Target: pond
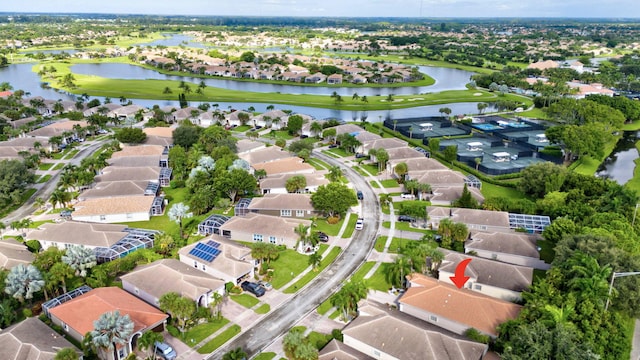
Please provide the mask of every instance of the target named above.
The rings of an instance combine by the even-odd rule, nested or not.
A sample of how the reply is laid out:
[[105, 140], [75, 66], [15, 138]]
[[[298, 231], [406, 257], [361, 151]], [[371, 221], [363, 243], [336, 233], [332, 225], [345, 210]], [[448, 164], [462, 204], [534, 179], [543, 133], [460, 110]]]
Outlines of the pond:
[[133, 44], [133, 46], [178, 46], [183, 45], [187, 47], [200, 48], [207, 48], [212, 47], [206, 45], [199, 42], [194, 42], [193, 37], [188, 35], [182, 34], [162, 34], [164, 38], [156, 40], [149, 42], [145, 42]]
[[610, 156], [601, 164], [596, 173], [596, 176], [601, 177], [608, 178], [617, 182], [622, 185], [629, 181], [633, 176], [635, 167], [634, 160], [640, 156], [635, 146], [636, 142], [640, 139], [640, 132], [624, 132], [623, 137], [619, 140]]
[[[294, 105], [284, 105], [276, 107], [283, 109], [289, 109], [295, 112], [306, 114], [318, 119], [333, 118], [349, 121], [365, 119], [371, 122], [377, 122], [389, 118], [403, 118], [427, 116], [440, 116], [439, 109], [445, 107], [452, 109], [452, 114], [474, 114], [478, 111], [476, 102], [467, 102], [465, 103], [455, 103], [390, 110], [366, 111], [337, 110]], [[39, 76], [31, 70], [34, 65], [32, 62], [22, 64], [14, 64], [4, 68], [0, 68], [0, 79], [13, 85], [15, 89], [21, 89], [33, 96], [40, 96], [46, 99], [59, 100], [57, 99], [76, 101], [76, 95], [51, 88], [41, 81]], [[225, 110], [230, 108], [239, 109], [246, 109], [252, 106], [259, 112], [264, 112], [270, 104], [258, 103], [230, 102], [218, 102], [219, 108]], [[131, 99], [134, 103], [150, 108], [154, 105], [179, 107], [178, 101], [164, 100]], [[127, 70], [132, 77], [138, 76], [149, 73], [166, 77], [166, 76], [153, 71], [134, 66], [128, 65]], [[191, 102], [191, 105], [197, 106], [199, 102]], [[92, 97], [103, 101], [104, 97]], [[100, 64], [101, 66], [108, 65], [121, 65], [119, 64]]]
[[341, 95], [351, 97], [355, 92], [360, 96], [385, 96], [390, 94], [399, 95], [407, 95], [450, 90], [462, 90], [469, 81], [472, 72], [449, 68], [421, 66], [420, 71], [434, 78], [436, 83], [430, 86], [411, 86], [391, 88], [379, 88], [365, 87], [351, 88], [343, 87], [301, 86], [281, 84], [273, 84], [262, 82], [238, 81], [222, 78], [199, 78], [186, 75], [182, 76], [166, 75], [156, 71], [129, 64], [117, 63], [93, 63], [89, 64], [76, 64], [71, 67], [72, 72], [79, 74], [100, 76], [106, 78], [143, 80], [147, 79], [187, 81], [197, 83], [204, 81], [207, 86], [242, 91], [268, 93], [304, 94], [315, 95], [331, 95], [334, 91]]

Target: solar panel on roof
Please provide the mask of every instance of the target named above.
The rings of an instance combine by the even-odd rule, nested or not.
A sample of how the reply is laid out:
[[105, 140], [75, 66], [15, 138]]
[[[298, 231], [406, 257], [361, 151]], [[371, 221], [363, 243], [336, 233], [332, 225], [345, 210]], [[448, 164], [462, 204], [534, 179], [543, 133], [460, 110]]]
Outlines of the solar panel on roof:
[[189, 253], [189, 254], [197, 257], [205, 261], [210, 262], [216, 258], [221, 252], [218, 248], [220, 245], [218, 242], [210, 241], [205, 244], [203, 243], [198, 243]]

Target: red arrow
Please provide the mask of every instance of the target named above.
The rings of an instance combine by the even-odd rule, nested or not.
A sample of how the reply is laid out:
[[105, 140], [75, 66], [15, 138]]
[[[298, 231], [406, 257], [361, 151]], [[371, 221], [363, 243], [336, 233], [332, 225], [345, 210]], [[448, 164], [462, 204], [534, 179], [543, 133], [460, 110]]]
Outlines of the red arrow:
[[469, 258], [468, 258], [463, 260], [456, 266], [455, 276], [450, 276], [451, 281], [460, 289], [462, 288], [469, 279], [470, 277], [464, 275], [466, 267], [471, 261], [473, 259]]

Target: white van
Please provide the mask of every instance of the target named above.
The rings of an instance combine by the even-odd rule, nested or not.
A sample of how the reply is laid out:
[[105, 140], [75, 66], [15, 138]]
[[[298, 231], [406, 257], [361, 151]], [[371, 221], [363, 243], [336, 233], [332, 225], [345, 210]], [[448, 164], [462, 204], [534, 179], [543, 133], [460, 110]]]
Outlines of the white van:
[[410, 193], [403, 193], [402, 195], [401, 193], [401, 198], [404, 199], [413, 200], [415, 199], [415, 195]]
[[362, 230], [364, 225], [364, 219], [362, 218], [358, 218], [358, 219], [355, 226], [355, 230]]

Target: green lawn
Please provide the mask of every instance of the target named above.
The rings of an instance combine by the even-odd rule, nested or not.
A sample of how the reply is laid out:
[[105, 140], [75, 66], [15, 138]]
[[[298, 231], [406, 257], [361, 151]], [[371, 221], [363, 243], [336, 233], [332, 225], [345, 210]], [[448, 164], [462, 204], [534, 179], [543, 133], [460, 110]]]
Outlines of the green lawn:
[[287, 130], [271, 130], [271, 132], [267, 134], [262, 136], [264, 138], [279, 139], [290, 140], [294, 138], [294, 136], [289, 134]]
[[245, 132], [251, 128], [251, 126], [249, 125], [241, 125], [231, 129], [232, 132], [236, 132], [240, 133], [241, 132]]
[[384, 188], [394, 188], [402, 186], [401, 184], [397, 184], [399, 183], [394, 179], [389, 179], [385, 180], [380, 180], [380, 182]]
[[310, 343], [314, 345], [318, 350], [322, 349], [325, 345], [333, 339], [332, 335], [330, 334], [325, 334], [314, 331], [311, 331], [307, 337]]
[[322, 315], [323, 315], [333, 307], [333, 306], [331, 303], [330, 299], [327, 299], [316, 309], [319, 314]]
[[255, 357], [254, 360], [271, 360], [278, 354], [271, 352], [265, 352], [267, 353], [262, 353]]
[[59, 170], [63, 168], [66, 164], [62, 163], [57, 163], [54, 167], [49, 170], [55, 171], [53, 170]]
[[46, 175], [42, 177], [36, 182], [39, 183], [44, 183], [48, 181], [49, 181], [49, 179], [53, 176], [49, 175]]
[[41, 163], [38, 167], [39, 170], [45, 171], [50, 169], [54, 164], [55, 163]]
[[255, 309], [253, 310], [258, 314], [265, 314], [269, 312], [270, 310], [270, 305], [266, 303]]
[[544, 240], [538, 240], [537, 243], [538, 246], [541, 247], [540, 254], [540, 258], [546, 262], [547, 263], [551, 263], [553, 260], [555, 256], [554, 246], [551, 242]]
[[325, 162], [319, 159], [315, 158], [309, 158], [307, 162], [311, 165], [318, 170], [326, 170], [332, 167]]
[[624, 124], [622, 128], [623, 131], [636, 131], [640, 130], [640, 120], [638, 120], [631, 123]]
[[377, 165], [365, 164], [361, 164], [360, 166], [364, 171], [369, 173], [369, 174], [365, 176], [376, 176], [378, 173], [378, 169]]
[[[291, 286], [284, 290], [284, 293], [291, 294], [296, 292], [303, 287], [319, 274], [323, 270], [334, 261], [341, 251], [341, 247], [334, 247], [329, 254], [323, 257], [320, 267], [314, 271], [312, 270], [307, 273], [295, 283]], [[318, 252], [323, 253], [322, 249]]]
[[241, 326], [235, 324], [226, 329], [226, 330], [216, 337], [197, 350], [198, 353], [203, 354], [208, 354], [212, 352], [221, 346], [229, 340], [241, 332]]
[[[640, 158], [634, 160], [634, 164], [635, 164], [633, 177], [626, 183], [625, 182], [624, 186], [634, 191], [639, 194], [640, 194]], [[639, 141], [635, 144], [637, 152], [640, 152], [640, 141]]]
[[509, 198], [513, 200], [521, 199], [525, 199], [526, 197], [523, 193], [514, 188], [491, 184], [487, 182], [483, 182], [482, 185], [481, 192], [485, 198], [502, 197]]
[[239, 304], [247, 308], [252, 308], [260, 302], [257, 298], [251, 295], [244, 293], [243, 294], [237, 295], [231, 295], [230, 298]]
[[344, 221], [344, 217], [342, 218], [341, 218], [339, 222], [335, 224], [331, 224], [327, 223], [326, 219], [318, 219], [318, 220], [314, 222], [314, 230], [322, 231], [323, 232], [330, 236], [337, 236]]
[[335, 154], [332, 152], [325, 150], [326, 151], [322, 151], [322, 153], [333, 158], [338, 159], [341, 157], [339, 155]]
[[223, 318], [218, 321], [213, 321], [197, 325], [187, 331], [184, 336], [185, 341], [184, 341], [187, 345], [192, 346], [199, 343], [209, 336], [217, 331], [229, 322], [229, 319]]
[[[409, 223], [405, 222], [396, 222], [395, 225], [395, 229], [399, 231], [408, 231], [412, 232], [429, 233], [434, 233], [434, 231], [432, 230], [427, 229], [415, 228], [410, 227]], [[383, 227], [388, 228], [390, 228], [390, 221], [386, 221], [382, 223]]]
[[332, 148], [334, 149], [329, 149], [322, 152], [325, 153], [329, 153], [335, 156], [336, 157], [346, 157], [354, 155], [340, 148]]
[[348, 223], [341, 237], [344, 238], [350, 238], [353, 234], [355, 228], [355, 224], [358, 218], [357, 214], [350, 214], [352, 213], [346, 215], [349, 217]]
[[391, 284], [386, 281], [385, 276], [387, 269], [391, 264], [389, 263], [381, 263], [381, 264], [371, 278], [365, 280], [365, 284], [367, 285], [367, 288], [382, 291], [386, 291], [391, 288]]
[[273, 276], [271, 283], [275, 289], [279, 289], [290, 281], [308, 267], [308, 256], [300, 254], [294, 250], [288, 249], [281, 252], [277, 260], [271, 261], [271, 267], [274, 269]]
[[353, 169], [361, 175], [361, 176], [366, 177], [370, 176], [370, 174], [364, 172], [360, 166], [352, 166], [352, 170]]
[[582, 156], [574, 163], [569, 168], [578, 173], [585, 175], [594, 175], [601, 163], [612, 153], [619, 138], [620, 137], [616, 137], [614, 141], [607, 143], [604, 148], [603, 153], [604, 154], [600, 159], [595, 159], [589, 156]]
[[380, 188], [379, 184], [377, 183], [379, 182], [374, 180], [369, 182], [372, 188]]

